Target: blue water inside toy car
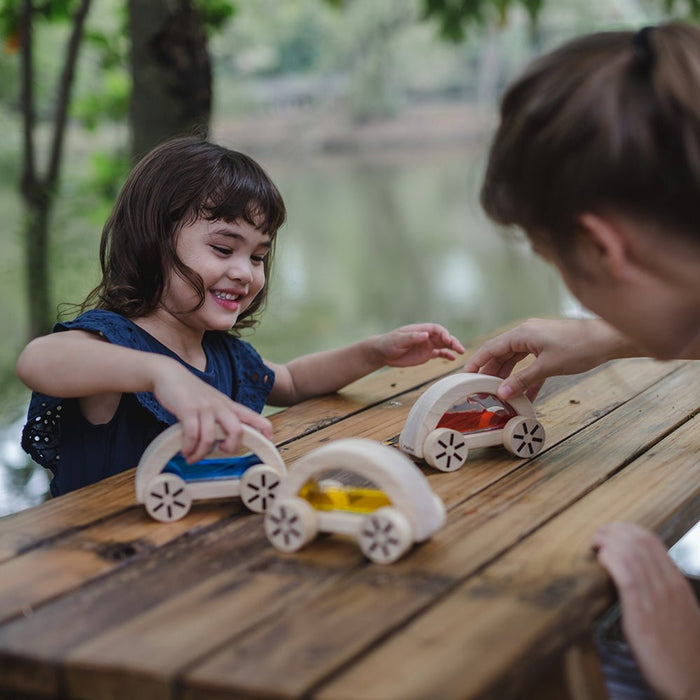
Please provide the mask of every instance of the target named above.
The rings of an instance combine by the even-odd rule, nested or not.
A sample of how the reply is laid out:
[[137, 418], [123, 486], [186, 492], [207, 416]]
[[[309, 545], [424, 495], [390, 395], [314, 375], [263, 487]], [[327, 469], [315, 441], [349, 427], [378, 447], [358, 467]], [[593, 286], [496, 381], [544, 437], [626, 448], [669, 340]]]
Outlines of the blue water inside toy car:
[[206, 458], [190, 465], [179, 452], [168, 463], [162, 472], [174, 473], [187, 482], [223, 479], [239, 479], [246, 470], [255, 465], [262, 462], [255, 454], [251, 453], [241, 456], [237, 456], [213, 458]]

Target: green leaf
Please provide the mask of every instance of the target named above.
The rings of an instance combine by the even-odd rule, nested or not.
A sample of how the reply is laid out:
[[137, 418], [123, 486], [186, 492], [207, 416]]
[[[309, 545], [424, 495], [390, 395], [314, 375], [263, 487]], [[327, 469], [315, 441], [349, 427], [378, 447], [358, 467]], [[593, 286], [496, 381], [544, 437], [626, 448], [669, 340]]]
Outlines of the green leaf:
[[206, 31], [216, 30], [221, 29], [228, 20], [235, 14], [236, 8], [234, 3], [230, 0], [194, 0], [193, 4], [199, 14], [202, 24]]

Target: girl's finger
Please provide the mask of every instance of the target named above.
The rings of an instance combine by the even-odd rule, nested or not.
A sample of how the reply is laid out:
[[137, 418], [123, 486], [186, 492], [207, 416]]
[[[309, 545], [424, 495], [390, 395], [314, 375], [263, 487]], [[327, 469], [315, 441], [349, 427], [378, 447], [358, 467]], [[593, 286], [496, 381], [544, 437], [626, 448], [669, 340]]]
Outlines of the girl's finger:
[[225, 436], [220, 444], [220, 448], [225, 452], [234, 453], [239, 449], [241, 443], [243, 431], [240, 421], [234, 413], [229, 413], [220, 418], [218, 422]]
[[192, 456], [195, 451], [199, 441], [199, 418], [197, 414], [191, 414], [180, 419], [182, 430], [182, 454], [189, 463]]
[[199, 440], [195, 454], [193, 456], [193, 461], [199, 461], [208, 455], [214, 445], [216, 440], [216, 425], [213, 413], [208, 411], [200, 414], [200, 427]]

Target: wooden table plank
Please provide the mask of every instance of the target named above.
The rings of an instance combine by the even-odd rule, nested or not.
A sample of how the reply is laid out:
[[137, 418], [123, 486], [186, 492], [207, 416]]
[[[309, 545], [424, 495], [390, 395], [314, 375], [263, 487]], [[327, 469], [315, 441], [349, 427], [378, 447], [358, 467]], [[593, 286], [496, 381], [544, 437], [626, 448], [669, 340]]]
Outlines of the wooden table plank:
[[[80, 655], [81, 644], [97, 650], [102, 640], [111, 635], [126, 637], [139, 649], [136, 655], [108, 640], [109, 653], [114, 660], [124, 656], [133, 657], [130, 673], [136, 676], [141, 665], [157, 672], [134, 683], [129, 698], [149, 697], [164, 691], [159, 668], [185, 665], [196, 655], [194, 642], [198, 641], [204, 651], [241, 632], [249, 625], [274, 613], [277, 607], [326, 584], [335, 575], [345, 570], [352, 560], [336, 548], [318, 565], [293, 560], [287, 563], [272, 560], [259, 516], [240, 518], [191, 538], [184, 538], [161, 550], [76, 591], [0, 628], [0, 680], [24, 691], [48, 694], [67, 693], [65, 663], [72, 653]], [[109, 693], [110, 682], [122, 683], [124, 677], [118, 664], [112, 669], [101, 667], [95, 679], [103, 697], [124, 698], [122, 686]], [[177, 633], [161, 635], [168, 619]], [[81, 676], [78, 670], [71, 678], [80, 688]], [[358, 566], [362, 557], [355, 550], [354, 560]], [[142, 695], [136, 694], [135, 686], [140, 684]]]
[[[585, 630], [613, 600], [613, 589], [602, 569], [595, 562], [590, 547], [590, 539], [598, 524], [624, 519], [675, 537], [700, 510], [700, 419], [696, 416], [558, 517], [552, 520], [478, 576], [466, 582], [360, 661], [326, 685], [316, 696], [328, 700], [359, 698], [450, 698], [509, 697], [524, 687], [533, 669]], [[386, 673], [400, 663], [401, 673]], [[569, 601], [576, 600], [579, 610], [574, 612]], [[409, 654], [411, 666], [401, 663]]]
[[[455, 581], [468, 576], [579, 499], [682, 422], [698, 405], [700, 375], [694, 365], [686, 365], [681, 371], [575, 435], [536, 460], [532, 468], [525, 467], [451, 511], [447, 527], [409, 557], [393, 565], [390, 571], [367, 566], [310, 600], [224, 648], [187, 675], [188, 698], [205, 698], [213, 688], [229, 686], [291, 698], [308, 692], [316, 683], [424, 609], [428, 603], [451, 588]], [[279, 638], [284, 632], [294, 638], [294, 645], [271, 645], [269, 640]], [[621, 438], [632, 427], [647, 437], [643, 442]], [[606, 445], [605, 453], [591, 448], [592, 443]], [[235, 663], [237, 658], [246, 658], [246, 665]], [[666, 410], [655, 410], [661, 399]]]
[[[215, 504], [197, 504], [187, 519], [168, 525], [151, 522], [134, 500], [131, 484], [125, 484], [129, 489], [129, 509], [117, 511], [116, 516], [100, 519], [95, 526], [72, 530], [64, 537], [55, 537], [51, 545], [35, 549], [0, 566], [0, 620], [16, 615], [112, 569], [125, 564], [131, 557], [146, 556], [154, 548], [185, 534], [214, 525], [221, 520], [242, 511], [236, 500]], [[553, 415], [557, 422], [549, 430], [548, 445], [566, 438], [566, 430], [573, 431], [598, 417], [600, 410], [590, 411], [589, 404], [593, 397], [604, 397], [607, 407], [615, 407], [638, 389], [629, 382], [643, 369], [646, 383], [673, 370], [675, 366], [645, 361], [616, 368], [612, 377], [609, 372], [594, 374], [582, 381], [574, 391], [576, 404], [571, 404], [571, 392], [554, 395], [537, 408], [542, 415]], [[450, 508], [517, 468], [523, 462], [508, 456], [495, 454], [472, 462], [465, 471], [446, 475], [429, 469], [429, 480]], [[408, 410], [421, 390], [375, 408], [374, 413], [386, 411], [390, 419], [388, 426], [381, 420], [370, 421], [372, 428], [380, 434], [392, 434], [400, 430]], [[296, 454], [286, 456], [292, 462], [300, 454], [306, 453], [318, 443], [334, 437], [324, 437], [329, 431], [338, 435], [341, 426], [334, 426], [314, 436], [306, 435], [293, 450]], [[354, 435], [363, 429], [355, 424], [366, 420], [354, 415], [345, 426]], [[25, 579], [28, 583], [19, 587], [16, 582]], [[377, 437], [377, 432], [371, 432], [368, 437]], [[117, 479], [124, 481], [123, 475], [117, 475]]]
[[[141, 507], [134, 504], [130, 510], [119, 512], [116, 517], [101, 519], [94, 527], [85, 527], [62, 538], [56, 538], [50, 545], [35, 549], [0, 566], [0, 620], [19, 614], [113, 569], [126, 565], [131, 559], [149, 555], [152, 550], [185, 534], [195, 532], [204, 527], [210, 527], [233, 514], [248, 515], [236, 500], [226, 502], [197, 504], [185, 520], [169, 524], [155, 523], [148, 518]], [[561, 418], [547, 441], [548, 445], [566, 438], [565, 430], [573, 431], [593, 419], [587, 404], [587, 396], [602, 396], [610, 407], [616, 406], [637, 388], [630, 388], [625, 372], [617, 369], [614, 382], [608, 375], [591, 375], [576, 388], [577, 404], [571, 405], [568, 393], [552, 396], [542, 406], [541, 413], [561, 414], [563, 407], [571, 406], [568, 420]], [[450, 508], [516, 469], [525, 461], [492, 452], [488, 457], [475, 460], [463, 471], [446, 475], [429, 469], [429, 480]], [[403, 424], [407, 410], [420, 392], [412, 392], [409, 399], [402, 398], [402, 412], [397, 416], [395, 402], [388, 402], [387, 412], [392, 419], [388, 429], [382, 421], [370, 421], [375, 432], [369, 432], [368, 437], [395, 433]], [[303, 455], [322, 440], [328, 432], [337, 433], [340, 427], [334, 426], [314, 436], [307, 435], [294, 450]], [[645, 381], [653, 381], [659, 373], [673, 369], [666, 365], [644, 361]], [[347, 425], [354, 435], [362, 429], [353, 425], [365, 419], [355, 416]], [[633, 363], [625, 369], [629, 376], [638, 375], [639, 367]], [[29, 582], [21, 587], [16, 584], [22, 580]], [[375, 412], [386, 409], [381, 405]]]
[[[33, 569], [50, 577], [62, 552], [69, 552], [85, 575], [57, 586], [35, 584], [24, 597], [12, 598], [9, 585], [5, 590], [6, 601], [14, 600], [14, 610], [80, 588], [33, 612], [26, 618], [0, 627], [0, 678], [13, 668], [22, 689], [50, 693], [69, 687], [79, 695], [88, 687], [100, 687], [105, 697], [120, 697], [126, 667], [133, 676], [128, 692], [164, 692], [195, 659], [188, 650], [196, 640], [199, 655], [208, 653], [226, 642], [249, 638], [248, 626], [262, 634], [270, 623], [268, 610], [302, 606], [315, 599], [332, 601], [334, 595], [318, 595], [336, 586], [340, 596], [354, 585], [364, 586], [370, 593], [357, 601], [358, 609], [366, 608], [365, 616], [357, 614], [357, 625], [371, 610], [370, 590], [377, 585], [366, 571], [379, 569], [385, 590], [396, 577], [405, 602], [417, 601], [417, 609], [459, 583], [448, 566], [452, 560], [440, 547], [429, 554], [436, 541], [419, 549], [405, 561], [416, 561], [413, 566], [366, 567], [354, 544], [342, 544], [331, 538], [313, 543], [308, 551], [288, 558], [270, 550], [264, 541], [259, 516], [239, 516], [222, 505], [197, 506], [188, 518], [203, 518], [186, 537], [168, 525], [152, 523], [154, 536], [141, 537], [143, 548], [124, 561], [113, 561], [113, 573], [102, 562], [104, 551], [120, 552], [120, 548], [136, 540], [146, 514], [133, 504], [133, 484], [130, 485], [132, 508], [61, 538], [56, 536], [44, 546], [12, 561], [17, 581], [25, 580]], [[587, 422], [594, 435], [604, 434], [598, 423], [606, 423], [603, 413], [638, 410], [680, 384], [693, 385], [692, 363], [668, 364], [629, 360], [615, 367], [612, 375], [596, 373], [567, 390], [549, 396], [537, 409], [557, 421], [552, 440], [559, 443]], [[475, 490], [449, 488], [448, 500], [455, 514], [473, 525], [490, 508], [498, 515], [507, 491], [487, 491], [514, 478], [493, 473]], [[144, 632], [169, 618], [183, 621], [184, 643], [168, 646], [170, 659], [148, 658], [147, 644], [138, 645], [141, 636], [153, 646], [155, 641]], [[208, 609], [212, 577], [224, 588], [218, 603], [239, 612], [244, 625], [223, 624], [207, 635], [198, 620], [200, 608]], [[372, 409], [370, 413], [383, 416], [368, 434], [383, 438], [398, 434], [413, 399], [398, 397]], [[290, 462], [319, 443], [344, 434], [337, 424], [289, 444]], [[491, 453], [455, 474], [430, 473], [433, 486], [459, 473], [466, 478], [487, 470], [498, 458]], [[199, 545], [227, 562], [222, 570], [208, 567], [195, 557]], [[523, 480], [510, 494], [522, 492], [524, 501], [545, 482]], [[260, 598], [256, 598], [249, 571], [259, 571], [261, 566], [266, 572]], [[342, 420], [350, 435], [367, 420], [360, 413]], [[474, 493], [485, 491], [485, 505], [472, 514], [467, 512]], [[649, 391], [645, 399], [630, 400], [639, 390], [666, 375], [667, 379]], [[672, 412], [649, 424], [662, 431], [673, 422]], [[229, 547], [210, 545], [219, 537], [219, 527], [233, 540]], [[258, 610], [246, 617], [246, 599], [255, 598]], [[461, 533], [445, 530], [445, 548]], [[90, 622], [76, 630], [73, 622], [79, 614]], [[678, 416], [689, 403], [681, 390]], [[507, 475], [515, 469], [512, 459], [503, 461]], [[440, 553], [434, 567], [425, 565], [436, 553]], [[31, 554], [30, 566], [15, 563]], [[469, 551], [468, 547], [455, 557], [460, 561]], [[28, 685], [23, 673], [42, 689]], [[47, 672], [50, 668], [46, 683], [38, 682]], [[463, 563], [458, 575], [467, 575]], [[156, 586], [160, 578], [170, 583]], [[82, 586], [97, 575], [99, 580]], [[239, 536], [245, 544], [237, 547]], [[62, 669], [69, 662], [67, 675]]]
[[18, 615], [31, 613], [35, 607], [116, 569], [148, 557], [157, 549], [188, 533], [192, 534], [237, 515], [247, 515], [246, 509], [239, 503], [218, 502], [205, 504], [188, 518], [170, 523], [158, 523], [150, 518], [142, 508], [132, 508], [109, 519], [56, 540], [51, 546], [33, 549], [0, 565], [0, 623]]

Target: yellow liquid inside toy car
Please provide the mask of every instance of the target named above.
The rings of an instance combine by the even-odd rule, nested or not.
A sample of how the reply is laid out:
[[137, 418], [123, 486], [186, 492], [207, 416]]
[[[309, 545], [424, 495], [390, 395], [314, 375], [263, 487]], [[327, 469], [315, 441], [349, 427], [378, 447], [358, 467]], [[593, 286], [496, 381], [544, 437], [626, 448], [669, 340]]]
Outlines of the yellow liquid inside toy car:
[[390, 499], [381, 490], [339, 484], [310, 481], [303, 486], [298, 495], [309, 502], [315, 509], [326, 511], [342, 511], [354, 513], [369, 513], [385, 506], [391, 505]]

